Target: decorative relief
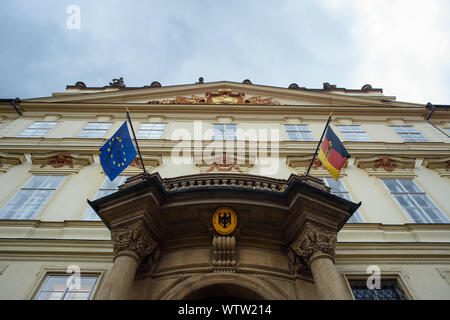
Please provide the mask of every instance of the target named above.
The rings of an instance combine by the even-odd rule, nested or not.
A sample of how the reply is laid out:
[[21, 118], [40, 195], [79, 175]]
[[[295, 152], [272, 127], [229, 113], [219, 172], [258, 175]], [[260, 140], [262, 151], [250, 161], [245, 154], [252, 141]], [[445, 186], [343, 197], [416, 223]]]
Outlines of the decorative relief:
[[148, 102], [151, 104], [237, 104], [276, 105], [280, 105], [280, 103], [272, 98], [261, 98], [260, 96], [256, 96], [248, 98], [246, 98], [244, 93], [232, 93], [232, 89], [220, 89], [216, 92], [206, 92], [205, 97], [201, 97], [193, 95], [192, 94], [191, 98], [185, 97], [177, 97], [171, 100], [168, 99], [160, 101], [159, 100], [155, 100]]
[[337, 235], [333, 232], [329, 232], [322, 230], [311, 223], [307, 222], [304, 229], [299, 238], [290, 245], [290, 247], [294, 252], [305, 260], [309, 264], [316, 258], [320, 256], [327, 256], [333, 260], [334, 260]]
[[159, 264], [161, 257], [162, 253], [161, 252], [160, 246], [157, 246], [155, 250], [144, 258], [137, 271], [138, 277], [141, 276], [149, 275], [153, 274], [156, 270]]
[[214, 236], [212, 244], [212, 263], [214, 272], [235, 272], [236, 264], [236, 251], [235, 249], [236, 245], [236, 241], [234, 236]]
[[307, 274], [308, 276], [310, 274], [310, 270], [308, 266], [304, 261], [303, 258], [298, 255], [290, 248], [289, 247], [287, 257], [288, 255], [289, 267], [290, 271], [294, 276], [303, 275]]
[[63, 170], [65, 172], [77, 172], [83, 167], [92, 164], [94, 160], [92, 155], [82, 155], [69, 152], [52, 152], [54, 153], [40, 154], [32, 154], [31, 157], [32, 164], [36, 166], [31, 171], [42, 172], [50, 172], [54, 169], [48, 169], [47, 166], [51, 167], [55, 169]]
[[54, 168], [60, 168], [67, 165], [71, 168], [73, 168], [73, 159], [69, 152], [58, 152], [58, 153], [50, 158], [47, 162], [42, 164], [41, 167], [42, 168], [48, 165], [52, 166]]
[[134, 258], [139, 262], [146, 256], [151, 253], [156, 248], [158, 244], [153, 240], [145, 229], [142, 222], [139, 221], [125, 229], [111, 231], [111, 237], [113, 242], [113, 246], [114, 254], [115, 258], [122, 255], [126, 255], [130, 256]]
[[205, 173], [212, 172], [228, 172], [247, 173], [254, 164], [254, 157], [247, 156], [229, 156], [225, 153], [210, 158], [206, 158], [202, 157], [202, 162], [195, 165], [200, 168], [201, 172]]
[[396, 162], [387, 156], [382, 156], [377, 160], [375, 161], [373, 169], [376, 170], [379, 168], [383, 168], [385, 170], [390, 172], [395, 170], [398, 166]]
[[373, 155], [375, 156], [361, 157], [356, 157], [354, 161], [354, 165], [359, 168], [366, 169], [369, 176], [386, 177], [414, 177], [415, 175], [413, 170], [415, 166], [415, 158], [411, 157], [402, 157], [390, 155]]

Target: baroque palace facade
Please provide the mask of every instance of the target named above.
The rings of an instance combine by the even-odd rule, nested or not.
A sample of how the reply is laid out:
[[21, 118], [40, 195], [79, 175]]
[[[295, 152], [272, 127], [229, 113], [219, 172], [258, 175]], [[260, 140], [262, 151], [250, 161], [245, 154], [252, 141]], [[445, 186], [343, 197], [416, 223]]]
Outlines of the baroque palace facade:
[[[223, 298], [264, 299], [450, 299], [450, 113], [448, 107], [400, 102], [367, 84], [358, 90], [344, 89], [325, 83], [322, 89], [309, 89], [293, 84], [286, 88], [223, 81], [162, 87], [158, 82], [139, 88], [127, 88], [122, 79], [115, 79], [106, 87], [87, 87], [82, 81], [50, 97], [21, 100], [1, 99], [0, 104], [0, 299], [204, 299]], [[138, 157], [112, 183], [104, 174], [99, 160], [100, 148], [126, 120], [126, 107], [130, 112], [146, 171]], [[351, 155], [338, 180], [333, 180], [318, 160], [314, 161], [309, 175], [305, 175], [330, 113], [332, 118], [331, 126]]]

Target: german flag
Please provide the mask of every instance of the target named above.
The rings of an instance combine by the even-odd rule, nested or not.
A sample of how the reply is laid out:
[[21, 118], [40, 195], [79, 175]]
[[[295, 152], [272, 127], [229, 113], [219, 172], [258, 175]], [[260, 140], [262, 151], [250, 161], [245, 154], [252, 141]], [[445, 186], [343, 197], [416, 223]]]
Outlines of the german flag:
[[323, 141], [320, 149], [318, 157], [322, 163], [322, 164], [329, 172], [334, 179], [338, 180], [341, 168], [343, 167], [348, 158], [350, 158], [350, 155], [347, 151], [344, 146], [338, 138], [330, 127], [328, 127]]

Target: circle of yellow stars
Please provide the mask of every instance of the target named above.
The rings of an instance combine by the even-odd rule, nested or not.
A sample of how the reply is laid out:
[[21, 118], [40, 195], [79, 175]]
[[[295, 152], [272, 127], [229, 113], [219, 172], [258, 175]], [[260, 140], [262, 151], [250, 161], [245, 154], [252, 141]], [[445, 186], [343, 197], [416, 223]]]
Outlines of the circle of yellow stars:
[[[125, 163], [123, 162], [117, 162], [114, 160], [113, 159], [113, 164], [120, 168], [121, 166], [125, 166]], [[122, 141], [119, 137], [115, 137], [111, 139], [113, 140], [109, 142], [110, 147], [115, 138], [116, 139], [121, 143]], [[121, 144], [121, 146], [122, 150], [124, 148], [123, 144]], [[126, 158], [123, 158], [123, 161], [127, 162]], [[108, 152], [111, 152], [111, 150], [112, 149], [108, 148]], [[125, 155], [125, 152], [122, 151], [123, 155]], [[111, 153], [111, 158], [113, 158], [113, 156]]]

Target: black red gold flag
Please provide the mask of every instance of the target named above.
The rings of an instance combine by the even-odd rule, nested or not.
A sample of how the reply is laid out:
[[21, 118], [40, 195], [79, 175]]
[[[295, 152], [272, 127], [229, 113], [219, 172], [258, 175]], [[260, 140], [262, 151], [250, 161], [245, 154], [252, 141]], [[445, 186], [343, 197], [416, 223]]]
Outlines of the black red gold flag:
[[334, 179], [338, 180], [341, 168], [343, 167], [348, 158], [350, 158], [350, 155], [342, 143], [330, 127], [328, 127], [318, 155], [318, 157], [322, 163], [322, 164], [329, 172]]

